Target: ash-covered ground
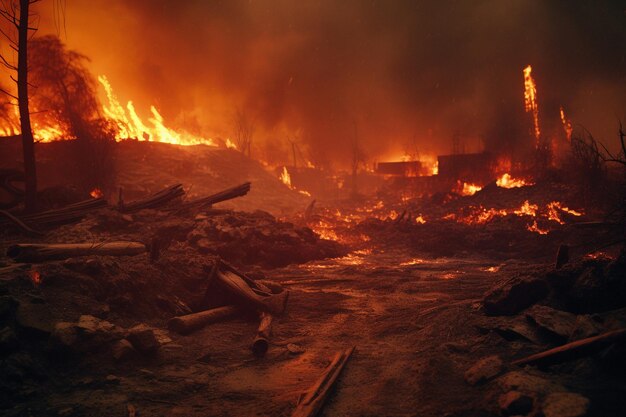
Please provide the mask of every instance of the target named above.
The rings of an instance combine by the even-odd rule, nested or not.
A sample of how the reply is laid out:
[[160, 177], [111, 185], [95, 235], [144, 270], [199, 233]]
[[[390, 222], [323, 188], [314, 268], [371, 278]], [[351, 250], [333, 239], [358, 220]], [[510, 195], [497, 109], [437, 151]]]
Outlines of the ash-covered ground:
[[[356, 346], [321, 414], [329, 416], [623, 416], [626, 391], [623, 330], [626, 326], [626, 255], [619, 245], [606, 246], [625, 232], [617, 226], [592, 224], [602, 219], [598, 210], [581, 199], [567, 181], [553, 179], [518, 188], [486, 187], [470, 197], [455, 194], [415, 197], [381, 195], [376, 198], [320, 202], [307, 208], [310, 201], [255, 168], [260, 181], [253, 181], [251, 194], [207, 209], [172, 210], [178, 203], [124, 214], [113, 205], [90, 213], [79, 221], [46, 231], [43, 236], [29, 236], [15, 227], [5, 227], [0, 238], [1, 253], [15, 243], [68, 243], [133, 241], [151, 245], [158, 238], [159, 250], [128, 256], [85, 256], [39, 262], [16, 262], [5, 255], [0, 260], [0, 414], [10, 416], [213, 415], [218, 416], [291, 415], [302, 392], [313, 385], [337, 351]], [[168, 330], [168, 320], [219, 305], [220, 297], [207, 297], [217, 259], [224, 260], [255, 282], [289, 294], [284, 314], [275, 317], [268, 353], [257, 357], [250, 350], [260, 318], [245, 305], [239, 314], [184, 335]], [[230, 151], [200, 153], [199, 162], [175, 175], [162, 167], [176, 162], [153, 147], [145, 149], [135, 142], [134, 152], [155, 152], [160, 170], [140, 163], [141, 169], [122, 171], [126, 188], [153, 181], [144, 194], [193, 177], [193, 194], [207, 195], [251, 178], [228, 169]], [[615, 336], [564, 356], [516, 366], [515, 361], [549, 349], [611, 332]], [[556, 252], [567, 244], [567, 261], [555, 268]], [[138, 153], [123, 160], [141, 160]], [[143, 196], [137, 189], [127, 198]], [[219, 169], [209, 161], [222, 160]]]

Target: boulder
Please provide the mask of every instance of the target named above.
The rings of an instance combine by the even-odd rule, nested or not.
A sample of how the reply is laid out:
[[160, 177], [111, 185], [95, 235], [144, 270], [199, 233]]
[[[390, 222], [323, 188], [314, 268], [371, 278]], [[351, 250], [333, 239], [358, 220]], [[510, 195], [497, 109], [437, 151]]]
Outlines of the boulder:
[[82, 336], [86, 336], [104, 343], [119, 339], [123, 337], [124, 333], [123, 329], [105, 320], [103, 320], [91, 315], [81, 315], [76, 325], [78, 333]]
[[136, 351], [135, 350], [129, 341], [125, 339], [122, 339], [115, 342], [111, 347], [113, 356], [116, 360], [121, 361], [128, 359], [135, 355]]
[[532, 396], [516, 391], [509, 391], [499, 397], [498, 402], [501, 414], [505, 416], [509, 416], [526, 415], [532, 411], [534, 403], [534, 400]]
[[558, 337], [563, 342], [569, 339], [576, 329], [577, 316], [571, 313], [561, 311], [542, 305], [535, 305], [526, 311], [526, 317], [544, 331], [548, 332], [550, 335]]
[[56, 322], [54, 329], [51, 339], [52, 343], [60, 347], [74, 349], [79, 339], [79, 335], [77, 329], [76, 323], [66, 322]]
[[127, 339], [137, 351], [144, 353], [152, 354], [159, 350], [161, 345], [153, 330], [145, 324], [140, 324], [129, 329]]
[[549, 285], [546, 281], [538, 277], [531, 276], [527, 277], [518, 276], [513, 278], [502, 284], [493, 288], [486, 293], [482, 301], [485, 312], [489, 315], [513, 315], [525, 309], [546, 297], [550, 290]]
[[464, 376], [466, 381], [469, 385], [475, 385], [486, 381], [498, 375], [501, 371], [503, 367], [503, 362], [498, 356], [494, 355], [482, 359], [475, 363], [471, 368], [466, 371]]
[[544, 417], [583, 417], [587, 415], [590, 403], [589, 399], [579, 394], [567, 392], [557, 392], [548, 395], [544, 400], [542, 407]]

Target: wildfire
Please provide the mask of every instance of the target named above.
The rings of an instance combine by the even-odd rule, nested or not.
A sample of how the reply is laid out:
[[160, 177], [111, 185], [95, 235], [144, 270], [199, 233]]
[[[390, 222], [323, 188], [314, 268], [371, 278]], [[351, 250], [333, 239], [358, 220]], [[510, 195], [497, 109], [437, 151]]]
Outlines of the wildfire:
[[499, 177], [496, 181], [496, 186], [503, 188], [516, 188], [533, 185], [533, 183], [520, 178], [513, 178], [510, 174], [506, 173]]
[[537, 220], [534, 220], [532, 224], [527, 226], [527, 230], [533, 232], [537, 233], [541, 235], [545, 235], [549, 233], [549, 230], [547, 229], [543, 229], [538, 226]]
[[425, 224], [426, 222], [426, 221], [422, 215], [420, 215], [416, 217], [415, 222], [418, 224]]
[[568, 208], [563, 206], [558, 201], [553, 201], [547, 205], [548, 215], [549, 220], [555, 221], [560, 224], [566, 223], [561, 219], [560, 212], [564, 212], [577, 217], [582, 216], [584, 213], [574, 210]]
[[540, 131], [539, 122], [539, 113], [537, 99], [537, 89], [535, 81], [531, 74], [533, 68], [529, 65], [523, 70], [524, 78], [524, 93], [525, 111], [532, 114], [533, 121], [534, 133], [536, 140], [536, 147], [539, 146]]
[[95, 188], [90, 192], [90, 196], [93, 198], [100, 198], [104, 196], [104, 193], [99, 188]]
[[571, 137], [573, 129], [571, 123], [566, 117], [563, 106], [560, 106], [560, 117], [565, 134], [568, 141], [569, 142], [571, 142]]
[[513, 213], [519, 216], [523, 216], [525, 215], [534, 217], [537, 213], [538, 207], [539, 209], [538, 205], [534, 204], [529, 204], [531, 203], [527, 200], [526, 200], [519, 209], [515, 210]]
[[128, 101], [126, 109], [121, 105], [114, 92], [106, 76], [102, 75], [97, 78], [104, 89], [108, 101], [108, 105], [103, 105], [103, 110], [106, 117], [117, 125], [118, 129], [117, 140], [134, 139], [142, 141], [148, 141], [168, 143], [182, 145], [195, 145], [202, 144], [212, 146], [216, 146], [212, 139], [199, 137], [183, 132], [178, 132], [165, 126], [163, 118], [154, 105], [150, 106], [150, 110], [152, 115], [148, 120], [148, 125], [140, 118], [136, 111], [132, 101]]

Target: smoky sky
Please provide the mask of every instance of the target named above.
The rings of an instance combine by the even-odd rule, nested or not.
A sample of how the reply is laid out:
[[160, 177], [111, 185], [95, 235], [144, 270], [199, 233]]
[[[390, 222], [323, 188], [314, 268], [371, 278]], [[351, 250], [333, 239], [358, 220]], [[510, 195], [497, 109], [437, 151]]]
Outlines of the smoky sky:
[[[619, 118], [626, 121], [626, 5], [618, 1], [495, 0], [393, 1], [189, 0], [114, 0], [68, 1], [62, 38], [68, 46], [90, 56], [93, 73], [106, 73], [121, 100], [133, 100], [140, 111], [155, 103], [169, 124], [205, 134], [226, 137], [232, 133], [232, 114], [239, 107], [256, 120], [256, 148], [287, 149], [286, 137], [296, 138], [310, 158], [319, 161], [347, 162], [355, 137], [368, 159], [384, 159], [413, 141], [423, 153], [450, 152], [452, 135], [461, 135], [470, 148], [480, 142], [491, 149], [505, 149], [514, 141], [526, 140], [522, 69], [531, 63], [538, 88], [541, 123], [545, 132], [558, 129], [558, 107], [563, 106], [574, 125], [581, 124], [608, 143], [615, 143]], [[42, 29], [53, 26], [41, 5]]]

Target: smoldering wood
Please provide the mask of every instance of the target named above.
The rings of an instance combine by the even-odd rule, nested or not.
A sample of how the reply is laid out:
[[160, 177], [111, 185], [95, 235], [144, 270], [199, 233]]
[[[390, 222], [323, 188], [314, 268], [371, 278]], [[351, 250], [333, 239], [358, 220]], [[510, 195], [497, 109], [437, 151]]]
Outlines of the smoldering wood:
[[[91, 212], [104, 208], [107, 204], [106, 200], [102, 198], [94, 198], [86, 200], [68, 205], [61, 208], [36, 213], [20, 215], [16, 213], [11, 213], [14, 217], [30, 227], [36, 229], [44, 229], [78, 221]], [[14, 225], [14, 221], [6, 218], [0, 218], [0, 227], [7, 227]]]
[[10, 246], [7, 250], [7, 256], [17, 262], [41, 262], [51, 260], [59, 260], [74, 257], [94, 255], [123, 256], [128, 256], [137, 255], [146, 252], [147, 248], [142, 242], [118, 241], [115, 242], [87, 243], [51, 244], [17, 244]]
[[302, 397], [292, 415], [292, 417], [312, 417], [317, 415], [320, 411], [332, 388], [353, 352], [356, 347], [354, 347], [336, 353], [331, 363], [312, 387]]
[[596, 336], [578, 340], [570, 343], [517, 360], [512, 362], [512, 365], [551, 365], [574, 359], [594, 353], [612, 343], [626, 341], [626, 329], [619, 329]]
[[197, 330], [209, 324], [214, 323], [228, 319], [238, 314], [240, 310], [234, 306], [224, 306], [182, 316], [174, 317], [168, 321], [168, 329], [177, 333], [185, 335]]
[[234, 296], [238, 303], [247, 308], [267, 312], [276, 315], [282, 315], [285, 309], [287, 300], [288, 292], [285, 291], [279, 294], [274, 294], [266, 287], [261, 287], [260, 284], [245, 278], [241, 275], [229, 270], [220, 269], [216, 273], [215, 278], [215, 282], [220, 284], [227, 292]]
[[120, 196], [118, 206], [119, 211], [123, 213], [131, 213], [139, 211], [143, 209], [151, 209], [164, 207], [173, 201], [182, 198], [185, 194], [182, 184], [176, 184], [145, 198], [134, 201], [128, 203], [124, 203], [120, 191]]
[[273, 316], [264, 312], [260, 314], [260, 321], [256, 335], [251, 346], [251, 349], [256, 356], [260, 357], [265, 355], [269, 348], [269, 342], [272, 330]]
[[187, 202], [184, 203], [182, 209], [188, 209], [195, 208], [199, 209], [212, 206], [214, 204], [225, 201], [244, 196], [251, 190], [251, 182], [247, 182], [242, 184], [222, 191], [212, 195]]

